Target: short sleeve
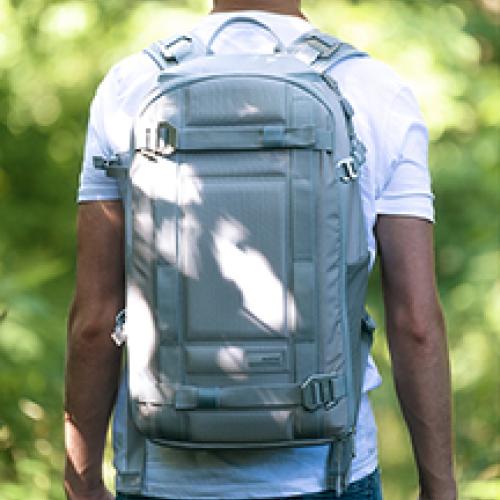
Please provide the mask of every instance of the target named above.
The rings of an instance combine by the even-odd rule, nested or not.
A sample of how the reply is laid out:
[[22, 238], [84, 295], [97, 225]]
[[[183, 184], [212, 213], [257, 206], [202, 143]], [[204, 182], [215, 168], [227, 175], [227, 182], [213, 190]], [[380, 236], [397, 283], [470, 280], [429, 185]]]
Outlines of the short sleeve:
[[415, 98], [410, 90], [405, 87], [397, 95], [388, 114], [384, 130], [386, 149], [386, 163], [389, 167], [387, 174], [381, 181], [381, 185], [377, 189], [375, 204], [377, 214], [412, 216], [434, 221], [433, 195], [431, 189], [431, 182], [428, 164], [428, 132]]
[[96, 169], [93, 164], [93, 156], [100, 156], [109, 157], [114, 153], [107, 136], [104, 124], [105, 114], [116, 105], [116, 91], [113, 87], [112, 75], [110, 72], [99, 86], [90, 107], [89, 119], [78, 192], [78, 202], [105, 200], [115, 200], [121, 197], [116, 179], [107, 176], [103, 170]]

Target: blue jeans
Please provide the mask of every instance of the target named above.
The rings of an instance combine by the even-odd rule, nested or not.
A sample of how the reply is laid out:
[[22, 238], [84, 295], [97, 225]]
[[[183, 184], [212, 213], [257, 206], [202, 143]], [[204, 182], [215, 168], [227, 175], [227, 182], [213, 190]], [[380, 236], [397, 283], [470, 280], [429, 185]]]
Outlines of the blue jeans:
[[[349, 486], [342, 496], [336, 497], [335, 492], [331, 491], [325, 491], [318, 493], [284, 498], [262, 499], [263, 500], [382, 500], [382, 494], [379, 470], [375, 471], [362, 479], [351, 484]], [[151, 500], [162, 500], [149, 497], [145, 497], [118, 493], [115, 500], [147, 500], [151, 498]], [[164, 500], [176, 500], [174, 499], [161, 499]]]

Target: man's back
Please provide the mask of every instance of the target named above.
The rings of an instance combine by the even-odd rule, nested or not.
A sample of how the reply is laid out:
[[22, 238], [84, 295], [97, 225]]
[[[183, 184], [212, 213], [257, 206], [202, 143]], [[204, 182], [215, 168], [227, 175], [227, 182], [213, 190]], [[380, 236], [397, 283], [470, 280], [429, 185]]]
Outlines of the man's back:
[[[408, 215], [433, 220], [432, 201], [427, 170], [425, 128], [410, 92], [386, 67], [372, 60], [352, 60], [340, 65], [332, 74], [355, 109], [355, 127], [368, 149], [368, 160], [361, 179], [369, 248], [373, 259], [375, 255], [374, 225], [378, 214]], [[311, 448], [295, 448], [277, 451], [207, 452], [182, 451], [159, 447], [148, 443], [146, 447], [148, 488], [141, 493], [170, 498], [228, 498], [289, 496], [320, 491], [325, 488], [324, 465], [328, 451], [326, 446]], [[158, 71], [144, 55], [135, 55], [116, 66], [101, 85], [93, 105], [79, 200], [83, 201], [119, 199], [119, 195], [116, 184], [93, 171], [90, 167], [91, 156], [127, 149], [131, 124], [143, 96], [152, 86]], [[381, 383], [375, 368], [370, 360], [365, 379], [352, 481], [360, 480], [377, 467], [375, 426], [366, 393]], [[127, 422], [127, 409], [124, 386], [122, 384], [115, 415], [115, 462], [118, 472], [118, 490], [129, 490], [131, 446], [141, 446], [141, 437]], [[214, 47], [217, 52], [267, 52], [272, 43], [268, 35], [254, 26], [246, 25], [223, 32]], [[294, 17], [252, 12], [248, 13], [269, 25], [285, 45], [313, 27], [305, 21]], [[230, 14], [215, 14], [204, 20], [195, 30], [196, 35], [206, 42], [216, 29]]]

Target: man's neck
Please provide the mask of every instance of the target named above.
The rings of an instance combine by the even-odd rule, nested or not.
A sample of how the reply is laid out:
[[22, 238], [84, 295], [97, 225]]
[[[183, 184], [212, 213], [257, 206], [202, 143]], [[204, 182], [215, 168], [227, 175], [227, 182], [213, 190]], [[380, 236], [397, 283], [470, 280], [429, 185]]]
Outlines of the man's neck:
[[246, 10], [257, 10], [279, 14], [296, 16], [306, 19], [300, 9], [300, 2], [291, 0], [216, 0], [211, 13], [228, 12], [232, 12]]

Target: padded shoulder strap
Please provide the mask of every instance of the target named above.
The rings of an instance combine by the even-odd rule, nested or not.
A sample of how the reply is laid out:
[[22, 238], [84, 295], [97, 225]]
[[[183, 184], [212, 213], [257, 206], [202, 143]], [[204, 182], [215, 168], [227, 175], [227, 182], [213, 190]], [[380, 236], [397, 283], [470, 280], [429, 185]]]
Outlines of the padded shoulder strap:
[[345, 60], [356, 57], [368, 57], [366, 53], [334, 37], [316, 30], [304, 34], [294, 41], [287, 49], [288, 53], [296, 57], [309, 66], [321, 76], [338, 98], [346, 117], [347, 130], [349, 137], [351, 152], [350, 156], [340, 160], [338, 165], [343, 174], [340, 179], [344, 182], [349, 182], [358, 178], [358, 171], [365, 162], [366, 158], [366, 148], [358, 139], [354, 129], [352, 118], [354, 113], [353, 109], [347, 100], [343, 96], [337, 83], [328, 73], [328, 71]]
[[355, 57], [367, 57], [366, 53], [357, 49], [351, 45], [344, 42], [334, 37], [316, 30], [313, 30], [303, 35], [293, 42], [288, 51], [304, 62], [310, 65], [317, 71], [322, 74], [345, 60]]

